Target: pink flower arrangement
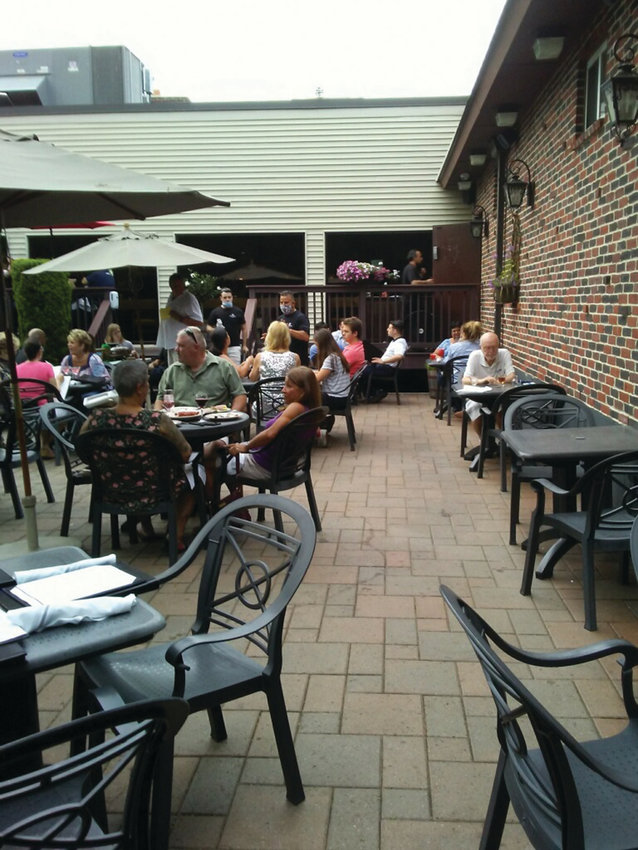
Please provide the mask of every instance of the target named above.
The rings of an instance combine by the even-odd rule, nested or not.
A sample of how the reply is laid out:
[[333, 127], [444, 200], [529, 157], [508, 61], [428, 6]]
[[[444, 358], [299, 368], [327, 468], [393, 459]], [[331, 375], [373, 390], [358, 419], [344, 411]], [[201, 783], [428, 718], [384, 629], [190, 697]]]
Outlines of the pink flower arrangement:
[[339, 280], [347, 282], [364, 281], [368, 280], [381, 283], [398, 279], [398, 272], [382, 266], [356, 260], [346, 260], [336, 269], [336, 275]]

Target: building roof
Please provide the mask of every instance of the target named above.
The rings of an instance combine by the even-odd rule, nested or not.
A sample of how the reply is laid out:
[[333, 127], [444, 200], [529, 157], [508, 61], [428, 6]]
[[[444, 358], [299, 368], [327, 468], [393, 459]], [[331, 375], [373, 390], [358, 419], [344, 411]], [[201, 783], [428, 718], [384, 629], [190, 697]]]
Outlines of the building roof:
[[[496, 112], [506, 106], [517, 107], [520, 116], [533, 102], [564, 58], [577, 44], [602, 6], [601, 0], [508, 0], [498, 24], [476, 82], [466, 106], [453, 141], [439, 174], [438, 181], [444, 188], [454, 188], [462, 172], [476, 173], [470, 166], [469, 153], [475, 151], [489, 152], [498, 130], [495, 121]], [[560, 58], [554, 60], [537, 61], [534, 56], [533, 44], [538, 35], [563, 34], [565, 42]]]

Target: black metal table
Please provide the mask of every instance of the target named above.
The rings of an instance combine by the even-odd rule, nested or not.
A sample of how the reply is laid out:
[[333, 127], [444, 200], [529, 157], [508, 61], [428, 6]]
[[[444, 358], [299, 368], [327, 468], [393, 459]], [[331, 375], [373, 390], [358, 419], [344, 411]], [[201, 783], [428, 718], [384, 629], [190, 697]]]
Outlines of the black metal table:
[[212, 421], [203, 418], [197, 421], [186, 421], [174, 420], [182, 433], [193, 449], [200, 450], [204, 444], [243, 430], [250, 420], [249, 414], [241, 412], [237, 417]]
[[[165, 626], [165, 617], [141, 599], [137, 600], [130, 612], [101, 620], [51, 628], [26, 636], [22, 642], [27, 654], [24, 658], [0, 664], [0, 716], [2, 720], [0, 731], [0, 743], [5, 743], [36, 731], [39, 727], [36, 674], [62, 666], [73, 664], [88, 657], [144, 643]], [[15, 563], [20, 561], [27, 569], [72, 562], [89, 556], [78, 547], [60, 547], [55, 549], [41, 551], [2, 562], [2, 569], [13, 572]], [[130, 585], [130, 592], [135, 592], [135, 585]]]

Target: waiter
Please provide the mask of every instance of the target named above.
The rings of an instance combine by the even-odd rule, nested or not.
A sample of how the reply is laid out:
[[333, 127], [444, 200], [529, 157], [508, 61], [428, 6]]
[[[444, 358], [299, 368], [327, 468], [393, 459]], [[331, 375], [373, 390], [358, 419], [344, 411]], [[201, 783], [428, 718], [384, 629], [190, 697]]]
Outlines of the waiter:
[[291, 291], [284, 291], [280, 293], [280, 306], [281, 314], [278, 319], [286, 324], [289, 330], [291, 338], [290, 350], [295, 353], [298, 354], [302, 365], [308, 366], [309, 362], [308, 352], [309, 332], [309, 320], [302, 312], [296, 309], [296, 304], [295, 297]]

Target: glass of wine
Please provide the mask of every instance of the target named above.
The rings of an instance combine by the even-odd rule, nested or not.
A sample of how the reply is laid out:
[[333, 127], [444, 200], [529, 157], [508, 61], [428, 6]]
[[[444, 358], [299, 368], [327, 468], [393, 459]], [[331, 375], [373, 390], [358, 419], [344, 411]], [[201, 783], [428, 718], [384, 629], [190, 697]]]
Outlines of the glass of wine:
[[504, 375], [499, 375], [498, 377], [497, 375], [497, 379], [499, 383], [499, 384], [503, 385], [505, 382], [506, 376]]
[[208, 396], [204, 393], [197, 393], [195, 397], [196, 403], [201, 411], [205, 408], [208, 401]]
[[172, 391], [165, 391], [163, 395], [163, 405], [165, 410], [169, 411], [173, 408], [174, 404], [174, 396]]

